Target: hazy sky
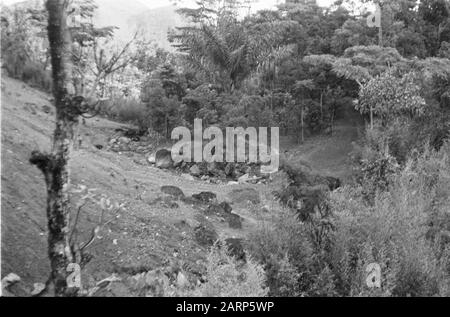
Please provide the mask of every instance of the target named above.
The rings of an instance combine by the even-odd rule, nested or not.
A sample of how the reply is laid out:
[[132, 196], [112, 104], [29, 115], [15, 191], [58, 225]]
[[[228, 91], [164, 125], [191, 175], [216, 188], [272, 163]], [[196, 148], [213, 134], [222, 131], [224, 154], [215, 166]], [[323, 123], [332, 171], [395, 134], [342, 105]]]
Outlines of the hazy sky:
[[[252, 6], [256, 9], [270, 8], [279, 3], [285, 2], [282, 0], [256, 0], [256, 3]], [[165, 0], [137, 0], [146, 5], [150, 8], [155, 8], [159, 7], [166, 6], [172, 2]], [[334, 2], [334, 0], [317, 0], [319, 5], [327, 6]], [[0, 0], [1, 3], [8, 5], [10, 4], [25, 1], [23, 0]], [[193, 0], [181, 0], [181, 3], [186, 3], [193, 2]], [[124, 0], [122, 1], [128, 1]]]

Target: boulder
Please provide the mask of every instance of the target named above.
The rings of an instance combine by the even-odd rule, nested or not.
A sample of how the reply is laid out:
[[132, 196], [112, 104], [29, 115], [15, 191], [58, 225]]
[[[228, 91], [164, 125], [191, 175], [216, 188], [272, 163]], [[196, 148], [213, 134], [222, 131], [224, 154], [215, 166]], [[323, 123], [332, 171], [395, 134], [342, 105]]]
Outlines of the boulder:
[[177, 284], [178, 288], [184, 289], [189, 287], [190, 284], [189, 281], [185, 275], [181, 272], [179, 272], [177, 276]]
[[197, 164], [193, 165], [190, 169], [190, 173], [192, 176], [196, 176], [197, 177], [201, 175], [201, 171]]
[[230, 213], [225, 216], [230, 228], [235, 229], [242, 229], [242, 219], [239, 215], [232, 213]]
[[245, 188], [243, 189], [235, 189], [229, 193], [229, 197], [233, 203], [245, 203], [250, 202], [254, 204], [257, 204], [261, 202], [259, 193], [254, 189], [252, 188]]
[[179, 188], [175, 186], [162, 186], [161, 188], [161, 192], [163, 192], [163, 193], [178, 199], [184, 198], [185, 196], [182, 190]]
[[147, 160], [149, 164], [156, 164], [156, 158], [154, 154], [152, 155], [150, 155]]
[[341, 187], [341, 180], [337, 178], [329, 176], [327, 177], [325, 177], [328, 188], [332, 191], [333, 191]]
[[238, 178], [238, 183], [243, 184], [249, 181], [250, 177], [249, 178], [249, 174], [244, 174], [244, 175]]
[[215, 243], [219, 238], [218, 234], [212, 226], [208, 226], [201, 224], [195, 228], [194, 231], [194, 235], [196, 242], [202, 246], [206, 247], [210, 247], [214, 245]]
[[120, 137], [118, 140], [118, 142], [123, 144], [127, 144], [131, 143], [132, 140], [130, 138], [126, 137]]
[[207, 204], [213, 202], [217, 200], [217, 196], [215, 193], [209, 192], [202, 192], [198, 194], [193, 194], [192, 197], [195, 200], [199, 202]]
[[234, 177], [235, 169], [235, 167], [233, 163], [228, 163], [225, 167], [224, 171], [226, 175], [226, 176], [233, 177]]
[[190, 181], [194, 181], [195, 180], [193, 176], [189, 174], [182, 174], [181, 176], [185, 179]]
[[158, 150], [155, 155], [155, 163], [156, 167], [163, 169], [167, 169], [172, 167], [173, 166], [173, 162], [171, 154], [171, 151], [170, 151], [166, 149], [160, 149], [162, 150]]
[[227, 202], [223, 202], [219, 204], [215, 203], [210, 204], [207, 209], [207, 213], [219, 215], [224, 217], [232, 212], [232, 207]]

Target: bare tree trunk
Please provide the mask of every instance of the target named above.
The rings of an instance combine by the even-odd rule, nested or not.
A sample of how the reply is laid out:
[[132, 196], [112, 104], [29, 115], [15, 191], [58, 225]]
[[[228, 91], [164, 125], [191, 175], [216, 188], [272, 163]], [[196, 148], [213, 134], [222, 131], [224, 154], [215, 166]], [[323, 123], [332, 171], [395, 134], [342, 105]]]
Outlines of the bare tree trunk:
[[323, 108], [323, 91], [321, 91], [320, 98], [320, 103], [321, 119], [321, 125], [323, 122], [324, 117]]
[[47, 188], [48, 249], [48, 253], [51, 266], [51, 274], [47, 284], [49, 288], [54, 288], [55, 296], [64, 296], [68, 294], [67, 278], [69, 274], [66, 267], [75, 259], [69, 243], [70, 208], [69, 203], [69, 159], [73, 138], [74, 127], [77, 123], [78, 113], [76, 105], [68, 93], [69, 82], [67, 64], [67, 55], [69, 47], [69, 42], [66, 21], [67, 0], [47, 0], [46, 7], [49, 13], [48, 24], [48, 34], [50, 46], [53, 77], [53, 89], [56, 111], [56, 124], [54, 135], [52, 153], [33, 152], [29, 162], [35, 165], [43, 172]]
[[374, 120], [373, 107], [370, 107], [370, 129], [373, 130], [374, 128]]
[[383, 47], [383, 36], [382, 19], [382, 5], [380, 4], [378, 4], [379, 8], [380, 18], [379, 34], [378, 33], [379, 39], [379, 46], [382, 47]]

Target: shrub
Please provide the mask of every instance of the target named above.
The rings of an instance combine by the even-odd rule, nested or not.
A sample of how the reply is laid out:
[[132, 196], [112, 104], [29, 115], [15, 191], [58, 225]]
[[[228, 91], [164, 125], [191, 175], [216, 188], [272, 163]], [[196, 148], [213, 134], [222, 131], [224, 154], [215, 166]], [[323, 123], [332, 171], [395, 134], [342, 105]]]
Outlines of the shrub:
[[[371, 202], [365, 198], [366, 187], [360, 185], [346, 186], [330, 193], [326, 198], [327, 214], [317, 209], [311, 219], [300, 222], [292, 211], [281, 209], [275, 214], [270, 226], [263, 225], [249, 235], [249, 251], [265, 268], [271, 296], [450, 296], [450, 282], [450, 180], [450, 146], [447, 142], [439, 152], [428, 150], [408, 160], [404, 168], [392, 174], [389, 183], [382, 189], [376, 191]], [[382, 269], [381, 289], [370, 289], [366, 283], [367, 274], [366, 269], [369, 263], [378, 263]]]
[[24, 66], [22, 72], [21, 79], [25, 82], [33, 86], [41, 89], [47, 91], [51, 91], [52, 85], [52, 79], [50, 71], [44, 69], [39, 65], [35, 63], [28, 61]]
[[266, 272], [266, 278], [270, 296], [298, 296], [307, 294], [310, 287], [314, 268], [314, 255], [312, 243], [309, 238], [307, 226], [303, 223], [299, 222], [295, 213], [286, 209], [280, 208], [278, 212], [273, 216], [270, 227], [266, 225], [262, 225], [249, 234], [248, 243], [249, 253], [258, 261], [263, 264]]
[[247, 263], [240, 262], [226, 252], [226, 248], [220, 248], [216, 245], [207, 256], [207, 265], [206, 282], [199, 287], [190, 294], [191, 296], [210, 297], [263, 297], [267, 295], [268, 291], [265, 287], [265, 277], [263, 267], [254, 262], [251, 258], [247, 259]]
[[[448, 216], [450, 193], [448, 185], [450, 168], [448, 153], [427, 152], [415, 160], [409, 161], [405, 169], [394, 177], [387, 191], [378, 193], [374, 200], [374, 205], [369, 205], [361, 196], [361, 189], [345, 188], [331, 194], [332, 211], [335, 216], [331, 264], [337, 280], [340, 293], [346, 295], [372, 295], [419, 296], [448, 295], [449, 277], [449, 240], [443, 241], [450, 224], [450, 220]], [[364, 270], [366, 265], [373, 262], [380, 263], [382, 270], [382, 289], [373, 291], [364, 286]]]
[[133, 123], [138, 125], [141, 130], [146, 130], [150, 127], [150, 123], [148, 111], [145, 105], [134, 99], [121, 98], [117, 98], [112, 100], [102, 102], [101, 107], [101, 112], [105, 115], [113, 119], [125, 122]]

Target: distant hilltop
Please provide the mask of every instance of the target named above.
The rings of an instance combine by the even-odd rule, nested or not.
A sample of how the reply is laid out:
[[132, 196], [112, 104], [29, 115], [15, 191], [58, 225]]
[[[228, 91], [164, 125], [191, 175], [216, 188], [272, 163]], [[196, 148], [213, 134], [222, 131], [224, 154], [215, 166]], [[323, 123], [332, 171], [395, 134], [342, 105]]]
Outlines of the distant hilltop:
[[[177, 8], [173, 5], [150, 9], [138, 0], [95, 0], [98, 7], [95, 17], [94, 23], [98, 26], [117, 26], [119, 29], [115, 31], [115, 39], [119, 42], [127, 42], [134, 34], [138, 29], [142, 32], [146, 40], [152, 40], [160, 47], [170, 51], [174, 51], [167, 38], [168, 31], [178, 26], [183, 26], [187, 24], [186, 20], [176, 12]], [[30, 7], [43, 6], [46, 0], [28, 0], [11, 5], [8, 7]]]

